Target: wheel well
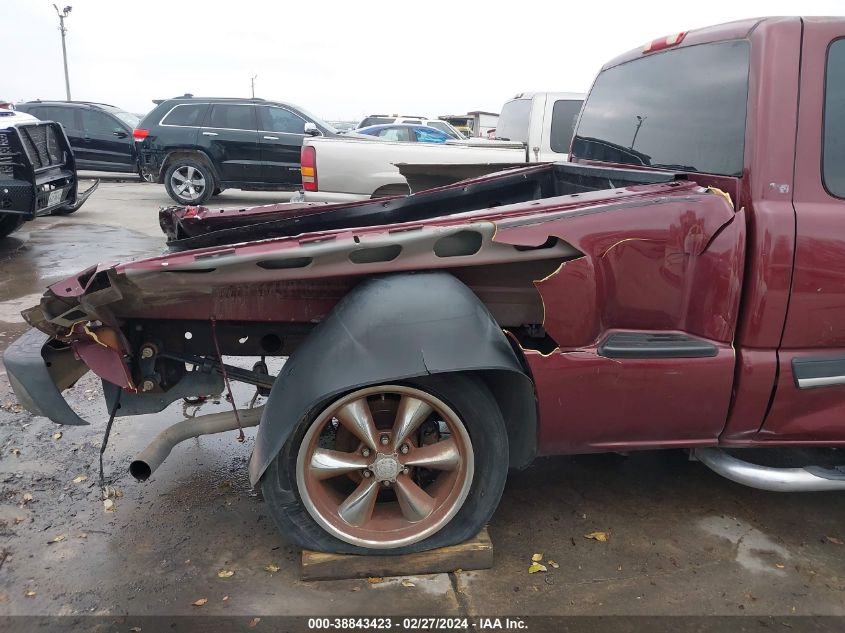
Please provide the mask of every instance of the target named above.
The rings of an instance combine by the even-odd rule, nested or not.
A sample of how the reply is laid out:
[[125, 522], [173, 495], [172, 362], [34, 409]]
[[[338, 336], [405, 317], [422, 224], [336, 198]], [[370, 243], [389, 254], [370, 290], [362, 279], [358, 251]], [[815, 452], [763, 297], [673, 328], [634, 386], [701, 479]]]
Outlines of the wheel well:
[[166, 156], [159, 173], [159, 177], [158, 182], [163, 184], [166, 173], [170, 166], [175, 160], [184, 159], [188, 159], [193, 160], [206, 166], [211, 171], [215, 181], [215, 187], [219, 181], [219, 177], [211, 160], [204, 152], [197, 150], [174, 150]]
[[405, 196], [410, 195], [410, 187], [406, 184], [398, 183], [381, 186], [372, 194], [371, 198], [376, 198], [398, 196]]

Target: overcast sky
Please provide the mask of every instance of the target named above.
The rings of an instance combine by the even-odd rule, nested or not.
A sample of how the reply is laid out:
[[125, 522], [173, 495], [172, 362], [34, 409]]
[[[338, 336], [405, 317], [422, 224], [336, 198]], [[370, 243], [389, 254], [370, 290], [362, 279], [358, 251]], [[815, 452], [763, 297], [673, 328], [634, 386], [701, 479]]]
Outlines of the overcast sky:
[[[703, 3], [647, 2], [487, 0], [392, 2], [259, 0], [69, 0], [74, 8], [66, 23], [72, 98], [110, 103], [143, 114], [153, 107], [151, 100], [189, 93], [205, 96], [250, 96], [250, 77], [257, 74], [256, 96], [296, 103], [326, 119], [359, 119], [369, 113], [406, 113], [433, 117], [473, 110], [499, 111], [502, 103], [520, 91], [587, 91], [600, 65], [620, 53], [661, 36], [698, 27], [759, 15], [841, 15], [845, 3], [824, 0], [762, 1], [711, 0]], [[48, 0], [0, 0], [0, 100], [64, 99], [64, 86], [58, 18]]]

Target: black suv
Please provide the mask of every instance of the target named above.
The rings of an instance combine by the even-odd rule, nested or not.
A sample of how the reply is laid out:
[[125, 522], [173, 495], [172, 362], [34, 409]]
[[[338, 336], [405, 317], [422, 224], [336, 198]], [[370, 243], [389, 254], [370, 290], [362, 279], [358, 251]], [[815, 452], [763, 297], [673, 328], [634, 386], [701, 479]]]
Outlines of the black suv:
[[300, 151], [306, 135], [333, 135], [337, 133], [330, 125], [292, 105], [260, 99], [200, 98], [186, 96], [163, 101], [145, 117], [133, 134], [138, 148], [142, 171], [145, 179], [164, 184], [171, 198], [181, 204], [199, 205], [227, 188], [270, 191], [289, 191], [301, 188]]
[[111, 105], [91, 102], [45, 101], [38, 101], [15, 104], [16, 110], [28, 113], [41, 120], [58, 122], [62, 125], [72, 148], [78, 169], [127, 173], [140, 173], [135, 145], [132, 138], [132, 131], [137, 125], [140, 119], [135, 115]]

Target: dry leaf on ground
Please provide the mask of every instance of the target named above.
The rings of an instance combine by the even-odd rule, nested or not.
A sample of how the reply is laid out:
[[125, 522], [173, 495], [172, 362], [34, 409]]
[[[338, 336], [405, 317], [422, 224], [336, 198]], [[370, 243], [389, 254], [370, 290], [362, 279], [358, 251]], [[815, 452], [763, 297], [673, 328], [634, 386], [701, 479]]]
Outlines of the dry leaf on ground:
[[20, 456], [21, 454], [21, 450], [18, 448], [12, 448], [11, 451], [12, 454], [16, 456]]
[[249, 628], [254, 628], [261, 620], [261, 618], [256, 617], [251, 620], [248, 624]]
[[107, 512], [114, 512], [114, 503], [112, 499], [106, 499], [103, 501], [104, 511]]
[[62, 438], [62, 432], [57, 432], [52, 435], [54, 440], [58, 440]]
[[225, 595], [222, 599], [222, 601], [227, 601], [229, 600], [229, 596], [227, 595]]
[[16, 525], [21, 523], [25, 521], [26, 520], [25, 517], [20, 516], [16, 516], [14, 519], [14, 522]]
[[557, 569], [561, 566], [558, 563], [553, 560], [548, 560], [547, 563], [553, 568]]
[[76, 477], [71, 481], [76, 484], [77, 484], [87, 480], [89, 476], [82, 474]]
[[367, 579], [368, 583], [372, 584], [376, 584], [383, 583], [384, 581], [385, 580], [381, 577], [368, 577]]
[[547, 570], [546, 566], [542, 564], [534, 562], [530, 565], [528, 569], [528, 573], [531, 574], [539, 572], [546, 572]]
[[231, 577], [236, 573], [232, 570], [228, 570], [224, 569], [224, 570], [219, 571], [217, 575], [220, 578], [227, 578]]
[[208, 599], [206, 598], [202, 598], [197, 600], [192, 603], [193, 606], [201, 607], [208, 603]]
[[845, 544], [843, 541], [835, 537], [831, 536], [826, 536], [826, 540], [832, 544], [841, 545]]
[[785, 567], [785, 565], [783, 564], [777, 563], [776, 562], [775, 567], [779, 569], [784, 569]]
[[408, 580], [404, 580], [400, 583], [405, 587], [413, 587], [417, 586], [412, 582]]
[[32, 501], [33, 501], [33, 495], [30, 493], [25, 493], [22, 498], [24, 504], [28, 503]]
[[273, 573], [280, 571], [281, 567], [277, 565], [272, 563], [265, 566], [264, 570], [268, 572]]
[[143, 628], [135, 626], [137, 627], [132, 627], [129, 629], [130, 633], [139, 633], [143, 630], [141, 629]]
[[609, 533], [602, 531], [596, 531], [584, 535], [585, 538], [590, 539], [597, 540], [595, 541], [605, 542], [609, 540]]
[[543, 557], [543, 553], [536, 553], [532, 555], [531, 560], [534, 562], [538, 562], [542, 561]]
[[57, 543], [64, 541], [67, 537], [63, 534], [60, 534], [52, 539], [51, 541], [48, 541], [48, 544]]
[[26, 597], [31, 598], [36, 596], [36, 592], [32, 590], [26, 590], [24, 594], [25, 596]]

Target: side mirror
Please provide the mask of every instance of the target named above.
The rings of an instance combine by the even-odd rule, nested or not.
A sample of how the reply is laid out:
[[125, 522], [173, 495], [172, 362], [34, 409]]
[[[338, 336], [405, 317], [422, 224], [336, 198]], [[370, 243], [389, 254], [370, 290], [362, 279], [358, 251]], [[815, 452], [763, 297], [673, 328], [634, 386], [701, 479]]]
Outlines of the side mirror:
[[125, 138], [129, 135], [126, 132], [118, 128], [117, 128], [113, 131], [113, 135], [121, 139]]
[[304, 126], [304, 134], [310, 136], [322, 136], [322, 134], [315, 124], [312, 122], [306, 122]]

